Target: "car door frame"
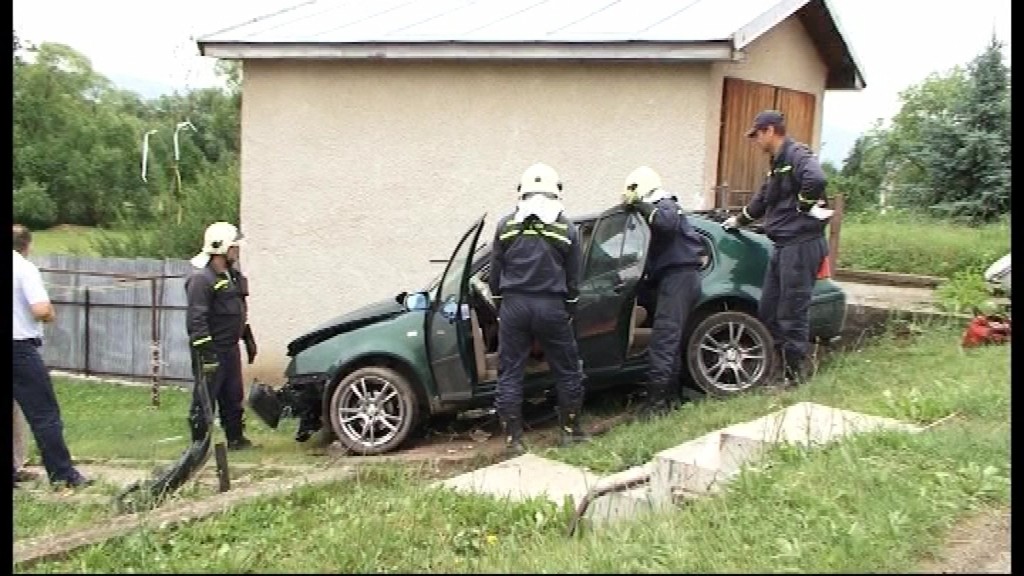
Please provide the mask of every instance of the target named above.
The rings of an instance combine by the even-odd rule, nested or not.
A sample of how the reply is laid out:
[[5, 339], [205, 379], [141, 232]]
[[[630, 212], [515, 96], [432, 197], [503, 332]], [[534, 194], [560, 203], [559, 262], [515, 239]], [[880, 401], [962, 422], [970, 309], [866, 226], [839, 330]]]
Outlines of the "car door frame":
[[[473, 395], [474, 382], [467, 361], [473, 357], [467, 353], [468, 347], [472, 345], [468, 296], [468, 282], [474, 260], [477, 245], [486, 217], [485, 213], [463, 235], [453, 251], [439, 280], [435, 294], [431, 297], [431, 304], [425, 319], [424, 330], [426, 351], [438, 398], [443, 402], [456, 402], [470, 399]], [[446, 286], [446, 281], [453, 272], [460, 275], [457, 296], [453, 312], [447, 298], [442, 302], [443, 291]], [[463, 247], [467, 248], [465, 260], [460, 270], [452, 270], [452, 266]], [[441, 353], [445, 356], [435, 357]]]
[[[629, 304], [635, 307], [636, 293], [646, 269], [646, 262], [650, 245], [651, 231], [644, 219], [621, 207], [613, 207], [599, 215], [594, 221], [592, 230], [581, 265], [580, 300], [579, 308], [575, 322], [575, 328], [580, 350], [588, 375], [610, 374], [619, 371], [628, 361], [628, 325], [623, 325], [623, 315], [627, 324], [632, 319], [632, 310], [629, 305], [623, 309], [621, 304]], [[643, 258], [628, 264], [618, 263], [613, 270], [604, 272], [592, 278], [584, 278], [590, 264], [600, 227], [607, 219], [625, 214], [621, 231], [623, 235], [623, 248], [626, 241], [627, 225], [632, 218], [638, 228], [644, 231], [644, 247]], [[588, 321], [588, 309], [590, 305], [597, 306], [612, 298], [620, 301], [620, 309], [616, 313], [616, 318], [612, 329], [596, 334], [581, 334], [582, 324]], [[595, 357], [589, 350], [594, 346], [601, 346], [593, 338], [603, 338], [606, 347], [608, 340], [615, 342], [615, 346], [619, 349], [611, 362], [597, 366], [587, 366], [587, 358]], [[604, 291], [590, 290], [588, 284], [599, 277], [604, 277], [614, 273], [617, 281], [611, 290], [620, 290], [614, 297]], [[629, 271], [630, 276], [623, 281], [621, 277], [624, 271]], [[596, 293], [597, 299], [592, 305], [588, 300]], [[607, 351], [604, 347], [601, 356], [607, 357]], [[621, 249], [617, 258], [622, 259]]]

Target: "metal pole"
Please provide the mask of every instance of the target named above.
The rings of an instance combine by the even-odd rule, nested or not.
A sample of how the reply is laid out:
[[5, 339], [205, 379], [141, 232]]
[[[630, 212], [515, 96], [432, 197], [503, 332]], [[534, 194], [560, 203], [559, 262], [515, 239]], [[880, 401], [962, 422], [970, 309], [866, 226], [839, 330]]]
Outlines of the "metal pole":
[[85, 287], [84, 314], [85, 331], [84, 346], [85, 350], [84, 367], [84, 372], [86, 376], [90, 376], [90, 291], [89, 286]]
[[159, 374], [160, 370], [160, 352], [158, 311], [156, 278], [150, 278], [151, 294], [151, 380], [152, 384], [151, 393], [151, 403], [155, 408], [160, 406], [159, 390], [160, 378]]
[[843, 193], [838, 193], [834, 199], [834, 212], [830, 221], [829, 228], [829, 264], [833, 277], [835, 277], [837, 270], [841, 226], [844, 208], [844, 204]]

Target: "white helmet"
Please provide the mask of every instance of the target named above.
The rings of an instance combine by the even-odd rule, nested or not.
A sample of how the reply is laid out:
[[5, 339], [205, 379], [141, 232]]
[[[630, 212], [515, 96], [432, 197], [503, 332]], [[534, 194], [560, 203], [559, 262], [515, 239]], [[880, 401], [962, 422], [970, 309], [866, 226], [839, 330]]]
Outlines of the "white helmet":
[[517, 190], [522, 196], [535, 193], [550, 195], [556, 198], [560, 198], [562, 186], [557, 173], [552, 167], [543, 163], [536, 163], [525, 170], [522, 175]]
[[670, 195], [662, 189], [662, 182], [660, 177], [654, 170], [647, 166], [641, 166], [630, 173], [625, 180], [624, 189], [624, 194], [635, 193], [638, 198], [645, 202], [655, 202]]
[[190, 260], [192, 265], [198, 268], [205, 267], [208, 263], [211, 255], [227, 253], [230, 247], [240, 245], [243, 238], [237, 227], [230, 223], [221, 221], [209, 225], [205, 231], [202, 251]]

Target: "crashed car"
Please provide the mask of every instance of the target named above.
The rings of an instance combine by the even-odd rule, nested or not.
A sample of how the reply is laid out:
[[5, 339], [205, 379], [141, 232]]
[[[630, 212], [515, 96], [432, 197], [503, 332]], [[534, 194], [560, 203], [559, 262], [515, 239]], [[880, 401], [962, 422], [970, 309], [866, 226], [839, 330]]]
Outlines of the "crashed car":
[[984, 273], [984, 277], [991, 291], [1005, 294], [1009, 296], [1011, 292], [1011, 253], [1004, 256], [989, 266]]
[[[382, 454], [399, 448], [422, 422], [439, 415], [490, 407], [496, 392], [499, 341], [495, 308], [487, 288], [490, 247], [480, 239], [486, 217], [481, 217], [461, 236], [442, 274], [422, 290], [403, 293], [337, 317], [292, 340], [286, 350], [291, 359], [285, 370], [286, 384], [278, 389], [257, 382], [250, 391], [250, 406], [273, 429], [284, 414], [299, 418], [298, 440], [302, 442], [326, 424], [346, 449], [362, 455]], [[753, 229], [724, 231], [719, 222], [725, 217], [715, 212], [692, 213], [692, 224], [705, 242], [708, 258], [701, 271], [703, 294], [682, 338], [682, 383], [718, 397], [731, 396], [762, 385], [770, 378], [776, 361], [769, 332], [756, 316], [762, 281], [772, 248], [768, 239]], [[647, 367], [646, 349], [651, 335], [654, 302], [638, 301], [651, 232], [644, 219], [620, 206], [599, 214], [572, 219], [579, 228], [583, 253], [578, 302], [574, 323], [588, 391], [641, 381]], [[845, 320], [846, 295], [829, 277], [825, 265], [813, 292], [811, 311], [811, 339], [829, 342], [839, 337]], [[534, 346], [524, 385], [526, 394], [545, 392], [554, 386], [540, 347]]]

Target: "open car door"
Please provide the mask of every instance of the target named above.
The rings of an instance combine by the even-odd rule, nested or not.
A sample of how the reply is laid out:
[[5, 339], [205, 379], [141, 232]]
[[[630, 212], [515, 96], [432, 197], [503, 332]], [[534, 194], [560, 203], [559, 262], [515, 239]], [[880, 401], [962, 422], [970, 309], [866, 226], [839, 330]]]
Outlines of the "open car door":
[[618, 370], [625, 360], [628, 346], [628, 333], [638, 286], [644, 270], [650, 237], [650, 232], [645, 222], [635, 213], [616, 207], [604, 213], [595, 224], [584, 259], [579, 286], [580, 296], [575, 322], [575, 327], [581, 357], [588, 373], [610, 370]]
[[454, 401], [467, 399], [472, 396], [472, 383], [469, 363], [473, 357], [470, 352], [471, 340], [470, 313], [467, 297], [469, 277], [476, 245], [484, 223], [485, 216], [481, 216], [467, 231], [460, 240], [451, 257], [432, 297], [430, 309], [427, 315], [425, 331], [427, 350], [439, 397], [443, 401]]

